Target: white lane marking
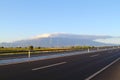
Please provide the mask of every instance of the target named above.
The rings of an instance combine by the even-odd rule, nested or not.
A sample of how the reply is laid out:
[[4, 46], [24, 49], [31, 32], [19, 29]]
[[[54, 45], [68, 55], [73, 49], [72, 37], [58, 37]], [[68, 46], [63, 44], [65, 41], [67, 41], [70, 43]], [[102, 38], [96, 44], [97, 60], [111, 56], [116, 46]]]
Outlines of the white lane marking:
[[95, 57], [100, 55], [98, 54], [94, 55], [90, 56], [91, 57]]
[[112, 62], [100, 70], [89, 77], [84, 80], [90, 80], [102, 72], [106, 69], [113, 65], [115, 63], [119, 60], [120, 60], [120, 58], [118, 58]]
[[59, 63], [58, 63], [46, 66], [35, 68], [31, 70], [33, 71], [43, 69], [55, 66], [61, 65], [66, 63], [68, 62], [61, 62]]

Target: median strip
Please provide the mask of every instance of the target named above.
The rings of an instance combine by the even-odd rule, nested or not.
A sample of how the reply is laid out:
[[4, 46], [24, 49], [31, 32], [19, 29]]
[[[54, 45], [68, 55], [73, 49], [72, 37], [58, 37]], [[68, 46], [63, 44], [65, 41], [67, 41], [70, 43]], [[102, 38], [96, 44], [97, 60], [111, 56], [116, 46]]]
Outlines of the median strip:
[[59, 63], [58, 63], [46, 66], [35, 68], [31, 70], [34, 71], [47, 68], [60, 65], [67, 63], [68, 62], [61, 62]]
[[42, 60], [51, 59], [61, 57], [71, 56], [76, 55], [85, 54], [97, 52], [105, 51], [107, 50], [98, 50], [100, 51], [96, 50], [98, 51], [94, 50], [89, 52], [87, 51], [79, 51], [66, 53], [56, 54], [51, 54], [39, 56], [35, 56], [30, 58], [20, 58], [12, 59], [0, 60], [0, 66], [6, 65], [15, 64], [26, 62], [28, 62], [29, 60], [29, 62], [33, 61]]

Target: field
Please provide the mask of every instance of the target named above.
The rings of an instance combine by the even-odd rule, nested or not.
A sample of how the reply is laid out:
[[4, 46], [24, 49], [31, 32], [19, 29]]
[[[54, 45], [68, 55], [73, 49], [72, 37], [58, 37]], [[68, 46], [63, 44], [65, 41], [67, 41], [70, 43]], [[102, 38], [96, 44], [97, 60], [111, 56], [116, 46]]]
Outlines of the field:
[[[36, 47], [32, 49], [34, 50], [31, 50], [31, 54], [39, 54], [37, 53], [41, 54], [39, 53], [53, 52], [62, 52], [69, 51], [78, 50], [82, 50], [90, 48], [94, 48], [93, 47], [83, 46], [71, 46], [73, 47], [69, 47], [55, 48], [46, 48]], [[5, 55], [11, 55], [24, 54], [28, 54], [29, 48], [30, 47], [7, 47], [9, 48], [5, 47], [0, 47], [0, 56]]]

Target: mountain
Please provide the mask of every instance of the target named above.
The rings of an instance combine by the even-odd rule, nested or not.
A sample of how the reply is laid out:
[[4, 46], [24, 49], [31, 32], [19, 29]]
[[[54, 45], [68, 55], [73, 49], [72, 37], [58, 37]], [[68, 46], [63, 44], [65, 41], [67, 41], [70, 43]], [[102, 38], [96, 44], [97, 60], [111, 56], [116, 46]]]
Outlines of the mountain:
[[86, 46], [84, 45], [89, 46], [102, 46], [117, 45], [113, 43], [108, 42], [110, 43], [105, 43], [107, 42], [103, 40], [114, 38], [110, 36], [105, 36], [89, 35], [77, 35], [73, 34], [59, 33], [54, 33], [52, 34], [44, 34], [40, 35], [24, 40], [16, 41], [8, 43], [0, 43], [0, 46], [9, 47], [26, 47], [32, 45], [36, 47], [56, 47], [71, 46], [80, 46], [78, 45], [82, 46]]

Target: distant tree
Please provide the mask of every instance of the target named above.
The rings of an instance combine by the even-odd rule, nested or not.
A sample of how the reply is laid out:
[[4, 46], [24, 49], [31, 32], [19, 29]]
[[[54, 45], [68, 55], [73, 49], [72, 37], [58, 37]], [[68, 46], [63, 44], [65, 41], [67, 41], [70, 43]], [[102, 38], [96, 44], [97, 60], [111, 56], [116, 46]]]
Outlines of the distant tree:
[[3, 46], [0, 48], [5, 48]]
[[41, 49], [41, 47], [38, 47], [38, 49]]
[[21, 48], [23, 47], [19, 47], [17, 48]]
[[75, 46], [71, 46], [71, 48], [75, 48]]
[[18, 48], [23, 48], [21, 47], [15, 47]]
[[29, 50], [31, 51], [35, 48], [33, 46], [29, 46]]

